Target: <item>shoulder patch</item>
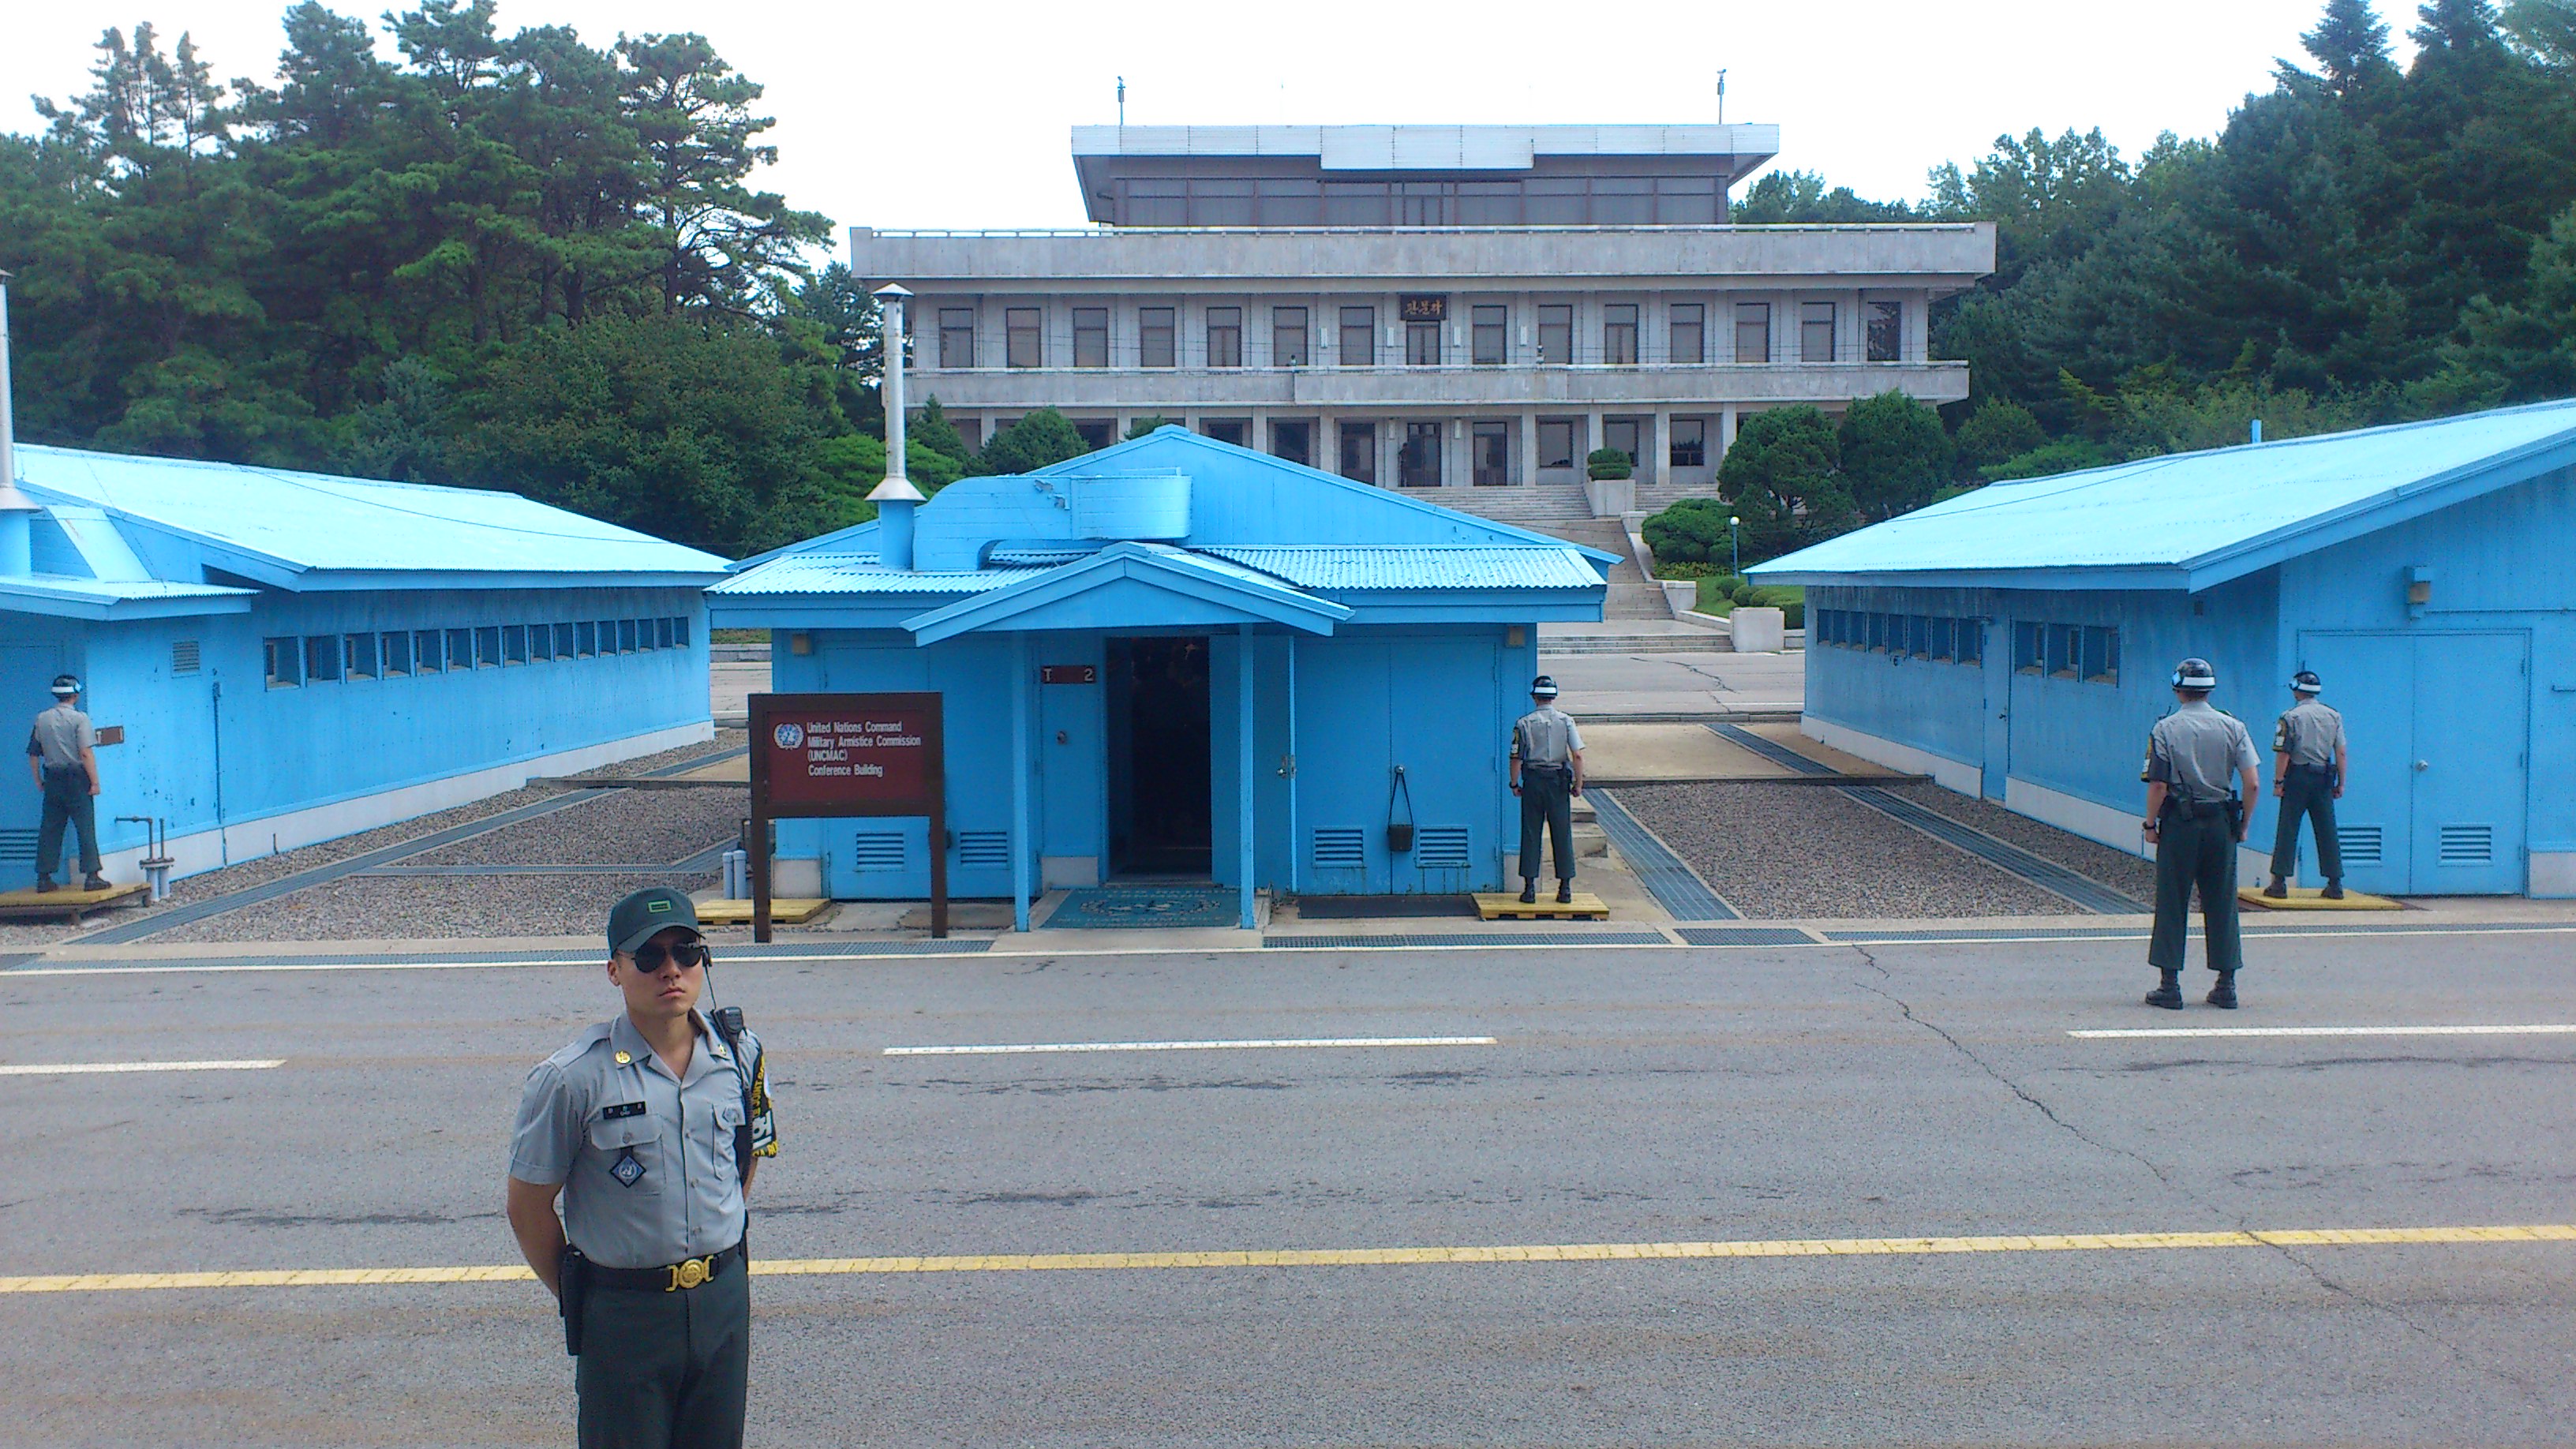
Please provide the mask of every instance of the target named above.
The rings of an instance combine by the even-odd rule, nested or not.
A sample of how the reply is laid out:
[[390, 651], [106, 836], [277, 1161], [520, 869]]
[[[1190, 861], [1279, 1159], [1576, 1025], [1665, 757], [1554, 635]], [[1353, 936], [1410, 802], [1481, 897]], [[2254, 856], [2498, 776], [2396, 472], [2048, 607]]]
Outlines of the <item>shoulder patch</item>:
[[549, 1062], [559, 1067], [567, 1066], [608, 1040], [614, 1024], [610, 1022], [601, 1022], [585, 1029], [549, 1058]]

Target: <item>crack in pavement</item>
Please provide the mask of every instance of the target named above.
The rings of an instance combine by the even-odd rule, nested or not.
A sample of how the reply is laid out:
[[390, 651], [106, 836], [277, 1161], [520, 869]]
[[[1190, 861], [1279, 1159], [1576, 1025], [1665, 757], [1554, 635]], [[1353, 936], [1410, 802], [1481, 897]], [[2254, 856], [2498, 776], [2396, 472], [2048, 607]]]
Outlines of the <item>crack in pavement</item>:
[[[1863, 979], [1858, 985], [1894, 1005], [1907, 1022], [1923, 1027], [2057, 1127], [2095, 1149], [2134, 1161], [2182, 1198], [2240, 1232], [2253, 1231], [2246, 1221], [2175, 1179], [2163, 1166], [2136, 1150], [2102, 1141], [2060, 1117], [2049, 1105], [2016, 1082], [1942, 1026], [1915, 1011], [1911, 1004], [1890, 990]], [[2447, 1352], [2462, 1367], [2485, 1374], [2510, 1385], [2539, 1408], [2548, 1403], [2535, 1386], [2510, 1372], [2471, 1358], [2465, 1350], [2394, 1305], [2372, 1297], [2327, 1275], [2321, 1266], [2285, 1244], [2265, 1243], [2273, 1252], [2305, 1273], [2322, 1291], [2382, 1314]], [[1866, 946], [1844, 943], [1886, 982], [1893, 984], [1894, 975]]]
[[1682, 659], [1666, 656], [1631, 656], [1642, 661], [1669, 663], [1710, 680], [1722, 691], [1733, 689], [1723, 676]]

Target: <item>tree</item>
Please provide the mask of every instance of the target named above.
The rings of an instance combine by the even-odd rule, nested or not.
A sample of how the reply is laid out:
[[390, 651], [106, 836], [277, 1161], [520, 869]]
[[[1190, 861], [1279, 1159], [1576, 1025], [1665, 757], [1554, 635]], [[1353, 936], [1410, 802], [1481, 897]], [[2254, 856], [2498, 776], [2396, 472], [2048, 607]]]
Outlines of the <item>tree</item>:
[[622, 39], [615, 49], [626, 77], [624, 115], [643, 147], [648, 166], [641, 212], [660, 232], [660, 288], [666, 313], [696, 304], [737, 311], [747, 310], [773, 274], [802, 272], [799, 249], [828, 237], [828, 218], [792, 209], [777, 194], [751, 191], [744, 183], [757, 166], [776, 162], [776, 148], [754, 144], [752, 138], [774, 125], [774, 119], [750, 114], [764, 88], [732, 71], [701, 35], [679, 34]]
[[1905, 202], [1881, 202], [1862, 199], [1848, 187], [1831, 187], [1818, 172], [1773, 170], [1758, 178], [1742, 198], [1729, 205], [1729, 221], [1738, 224], [1845, 224], [1915, 220], [1915, 210]]
[[955, 461], [961, 471], [974, 459], [975, 451], [966, 445], [961, 434], [947, 418], [940, 400], [934, 395], [928, 398], [919, 413], [907, 423], [907, 444], [927, 448]]
[[1950, 479], [1955, 458], [1951, 441], [1936, 410], [1900, 390], [1892, 390], [1852, 403], [1839, 425], [1837, 439], [1843, 482], [1857, 508], [1871, 521], [1881, 521], [1925, 505]]
[[1960, 424], [1955, 433], [1956, 456], [1961, 469], [1972, 477], [1988, 477], [1987, 469], [2045, 444], [2048, 435], [2028, 408], [1992, 396], [1976, 406]]
[[1134, 418], [1125, 434], [1126, 439], [1131, 440], [1145, 437], [1164, 426], [1170, 425], [1175, 421], [1158, 415], [1150, 415]]
[[2301, 36], [2302, 46], [2320, 68], [2314, 76], [2285, 62], [2277, 63], [2284, 82], [2315, 81], [2337, 96], [2351, 98], [2365, 89], [2394, 80], [2397, 74], [2387, 43], [2388, 27], [2377, 19], [2367, 0], [2328, 0], [2317, 26]]
[[1798, 405], [1764, 411], [1744, 420], [1718, 471], [1718, 495], [1741, 517], [1744, 552], [1748, 559], [1766, 558], [1799, 546], [1802, 542], [1845, 531], [1858, 522], [1858, 509], [1838, 478], [1839, 450], [1835, 424], [1814, 406]]
[[1043, 407], [1025, 415], [987, 440], [976, 461], [981, 472], [1009, 475], [1026, 473], [1088, 453], [1089, 447], [1067, 419], [1053, 407]]

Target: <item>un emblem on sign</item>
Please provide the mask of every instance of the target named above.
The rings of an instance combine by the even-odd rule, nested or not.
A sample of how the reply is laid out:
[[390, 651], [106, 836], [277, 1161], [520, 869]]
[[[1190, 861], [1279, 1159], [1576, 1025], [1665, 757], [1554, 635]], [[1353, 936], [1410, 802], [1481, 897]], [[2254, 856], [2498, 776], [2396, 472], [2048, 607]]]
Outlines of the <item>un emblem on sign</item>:
[[784, 749], [795, 749], [801, 747], [805, 736], [801, 725], [793, 722], [785, 722], [775, 725], [773, 732], [773, 738], [778, 747]]

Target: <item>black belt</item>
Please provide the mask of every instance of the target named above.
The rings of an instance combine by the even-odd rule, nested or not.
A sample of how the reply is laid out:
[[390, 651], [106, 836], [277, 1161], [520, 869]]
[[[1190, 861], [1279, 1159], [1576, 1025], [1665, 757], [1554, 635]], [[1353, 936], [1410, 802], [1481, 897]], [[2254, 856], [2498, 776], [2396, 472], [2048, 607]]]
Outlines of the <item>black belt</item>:
[[696, 1288], [719, 1277], [732, 1265], [746, 1261], [745, 1244], [738, 1243], [732, 1247], [713, 1254], [659, 1267], [639, 1269], [625, 1269], [591, 1265], [588, 1270], [590, 1286], [613, 1289], [670, 1292]]
[[1526, 762], [1522, 763], [1524, 773], [1543, 771], [1562, 773], [1570, 773], [1571, 764], [1559, 763]]

